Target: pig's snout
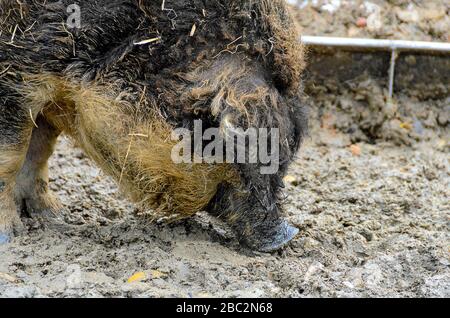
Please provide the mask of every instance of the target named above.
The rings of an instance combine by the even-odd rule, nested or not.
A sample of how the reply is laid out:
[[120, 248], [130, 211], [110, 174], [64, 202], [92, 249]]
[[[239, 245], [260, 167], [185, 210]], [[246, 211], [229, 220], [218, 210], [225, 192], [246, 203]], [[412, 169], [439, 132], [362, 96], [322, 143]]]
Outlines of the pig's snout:
[[256, 193], [243, 195], [240, 190], [229, 185], [219, 187], [215, 198], [210, 203], [208, 210], [211, 214], [223, 219], [233, 230], [236, 234], [239, 241], [251, 249], [263, 252], [271, 252], [280, 249], [290, 242], [299, 232], [297, 228], [289, 224], [282, 216], [277, 205], [272, 205], [266, 208], [258, 199]]
[[258, 251], [263, 252], [270, 252], [275, 251], [283, 247], [287, 244], [298, 234], [299, 230], [295, 227], [291, 225], [284, 219], [279, 219], [277, 223], [271, 222], [261, 224], [254, 228], [251, 235], [244, 235], [242, 238], [242, 242], [251, 248]]
[[265, 252], [272, 252], [282, 248], [290, 242], [299, 232], [298, 228], [291, 225], [283, 218], [275, 213], [267, 214], [259, 210], [247, 210], [247, 212], [239, 215], [233, 221], [229, 223], [235, 230], [241, 243], [256, 251]]

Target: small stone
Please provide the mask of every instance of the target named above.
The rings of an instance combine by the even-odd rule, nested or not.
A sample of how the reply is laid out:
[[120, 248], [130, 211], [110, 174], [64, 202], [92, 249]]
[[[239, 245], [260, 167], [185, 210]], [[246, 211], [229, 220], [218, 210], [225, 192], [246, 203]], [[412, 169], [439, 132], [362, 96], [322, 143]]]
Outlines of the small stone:
[[19, 282], [19, 279], [18, 278], [6, 273], [1, 273], [0, 271], [0, 280], [3, 280], [11, 283], [15, 283]]
[[440, 139], [436, 144], [436, 149], [440, 151], [445, 151], [445, 149], [449, 147], [448, 142], [446, 140], [442, 139]]
[[409, 23], [417, 23], [419, 20], [420, 19], [419, 14], [416, 9], [412, 9], [410, 10], [397, 10], [396, 14], [399, 19], [404, 22]]
[[167, 277], [167, 274], [158, 270], [153, 270], [152, 269], [151, 274], [152, 279], [155, 279]]
[[369, 263], [364, 266], [364, 273], [363, 275], [366, 287], [370, 289], [377, 288], [382, 281], [383, 279], [383, 273], [379, 265], [374, 263]]
[[408, 65], [413, 66], [415, 66], [417, 63], [416, 57], [413, 55], [409, 55], [405, 57], [405, 61]]
[[352, 154], [352, 155], [356, 156], [360, 156], [361, 154], [361, 147], [357, 145], [356, 146], [355, 144], [350, 146], [350, 150]]
[[381, 19], [381, 15], [379, 11], [376, 11], [370, 15], [369, 16], [367, 19], [367, 29], [371, 32], [376, 32], [380, 30], [382, 28], [383, 24]]
[[204, 292], [201, 292], [196, 295], [198, 299], [199, 298], [211, 298], [211, 296], [208, 292], [202, 291]]
[[367, 19], [363, 17], [359, 17], [356, 22], [356, 25], [360, 28], [365, 28], [367, 25]]
[[66, 280], [66, 285], [68, 289], [78, 289], [82, 288], [83, 279], [82, 278], [82, 271], [80, 266], [76, 264], [71, 264], [67, 266], [66, 273], [67, 273]]
[[297, 178], [291, 175], [288, 175], [284, 177], [283, 181], [286, 183], [290, 184], [294, 186], [297, 186], [298, 185], [298, 181]]
[[369, 242], [373, 240], [374, 236], [374, 234], [370, 231], [368, 229], [365, 229], [361, 230], [359, 234], [360, 234]]
[[339, 104], [340, 108], [347, 111], [351, 110], [354, 106], [354, 100], [348, 97], [343, 97], [339, 99]]
[[322, 272], [324, 269], [325, 268], [324, 265], [317, 261], [310, 265], [306, 272], [304, 276], [304, 281], [307, 282], [315, 275], [318, 273]]
[[429, 9], [421, 11], [421, 16], [426, 20], [439, 20], [445, 17], [446, 13], [447, 12], [443, 9], [439, 10], [440, 9]]
[[360, 32], [361, 34], [361, 29], [355, 26], [350, 26], [347, 33], [348, 37], [355, 37], [359, 36]]
[[437, 117], [437, 121], [440, 126], [445, 126], [450, 122], [450, 118], [449, 112], [448, 110], [444, 110], [440, 112]]
[[345, 286], [351, 289], [353, 289], [356, 287], [350, 282], [346, 281], [342, 284]]

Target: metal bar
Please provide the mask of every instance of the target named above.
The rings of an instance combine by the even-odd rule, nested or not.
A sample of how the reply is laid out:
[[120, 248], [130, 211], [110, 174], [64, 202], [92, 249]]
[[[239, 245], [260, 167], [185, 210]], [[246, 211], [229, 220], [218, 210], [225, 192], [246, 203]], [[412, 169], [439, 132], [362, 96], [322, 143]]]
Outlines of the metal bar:
[[327, 37], [315, 36], [302, 36], [301, 40], [305, 45], [312, 46], [335, 47], [351, 48], [370, 49], [374, 49], [392, 51], [394, 50], [398, 52], [402, 51], [431, 52], [450, 53], [450, 43], [438, 42], [409, 41], [399, 40], [388, 40], [356, 38]]
[[393, 97], [394, 89], [395, 71], [396, 61], [398, 56], [398, 52], [396, 50], [392, 50], [391, 57], [389, 73], [389, 93], [388, 98], [389, 96], [389, 101], [391, 101]]

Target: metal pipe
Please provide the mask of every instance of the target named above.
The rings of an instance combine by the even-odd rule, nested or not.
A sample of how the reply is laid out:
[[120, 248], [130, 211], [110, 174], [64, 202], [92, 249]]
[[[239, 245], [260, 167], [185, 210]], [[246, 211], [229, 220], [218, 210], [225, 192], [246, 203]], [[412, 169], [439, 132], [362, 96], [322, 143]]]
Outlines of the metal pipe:
[[376, 39], [354, 38], [328, 37], [316, 36], [302, 36], [301, 40], [305, 45], [312, 46], [335, 47], [350, 48], [354, 49], [358, 48], [363, 49], [374, 49], [390, 51], [407, 51], [445, 53], [450, 54], [450, 43], [438, 42], [411, 41], [399, 40], [388, 40]]
[[398, 52], [396, 50], [392, 50], [391, 57], [389, 73], [389, 94], [388, 92], [389, 101], [391, 101], [393, 97], [394, 90], [395, 72], [396, 61], [398, 56]]

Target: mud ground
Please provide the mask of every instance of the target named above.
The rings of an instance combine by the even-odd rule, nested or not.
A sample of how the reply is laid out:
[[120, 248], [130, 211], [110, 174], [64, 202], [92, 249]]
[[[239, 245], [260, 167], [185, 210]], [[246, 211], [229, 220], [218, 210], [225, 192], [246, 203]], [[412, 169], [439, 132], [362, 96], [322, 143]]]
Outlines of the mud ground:
[[[28, 231], [8, 245], [0, 246], [0, 297], [334, 297], [450, 297], [449, 219], [450, 215], [449, 98], [436, 100], [419, 98], [416, 94], [396, 96], [395, 103], [386, 108], [384, 89], [367, 79], [341, 90], [320, 87], [310, 92], [311, 132], [286, 180], [286, 214], [288, 219], [300, 228], [300, 233], [286, 249], [273, 254], [254, 253], [239, 246], [234, 236], [224, 224], [202, 213], [192, 219], [171, 225], [151, 224], [143, 218], [135, 216], [136, 208], [117, 192], [117, 186], [64, 137], [60, 142], [56, 153], [51, 159], [51, 187], [65, 207], [60, 216], [61, 224], [30, 219], [25, 220]], [[382, 13], [396, 4], [404, 9], [406, 1], [383, 2]], [[310, 4], [307, 9], [322, 12]], [[426, 2], [416, 1], [418, 8]], [[431, 33], [423, 32], [424, 39]]]
[[[288, 218], [301, 229], [299, 236], [283, 251], [273, 254], [259, 254], [241, 248], [227, 227], [202, 213], [193, 219], [172, 225], [150, 224], [144, 219], [134, 216], [134, 207], [118, 194], [114, 183], [106, 177], [65, 138], [60, 142], [56, 155], [51, 159], [52, 189], [60, 198], [66, 209], [61, 213], [67, 228], [42, 228], [33, 220], [27, 220], [28, 233], [14, 240], [12, 244], [0, 247], [0, 296], [41, 297], [71, 296], [194, 297], [218, 296], [229, 297], [385, 297], [450, 297], [449, 223], [450, 169], [448, 153], [439, 139], [401, 147], [389, 142], [351, 144], [349, 136], [332, 129], [316, 125], [288, 176], [286, 205]], [[146, 274], [133, 283], [126, 282], [133, 275], [140, 272]]]

